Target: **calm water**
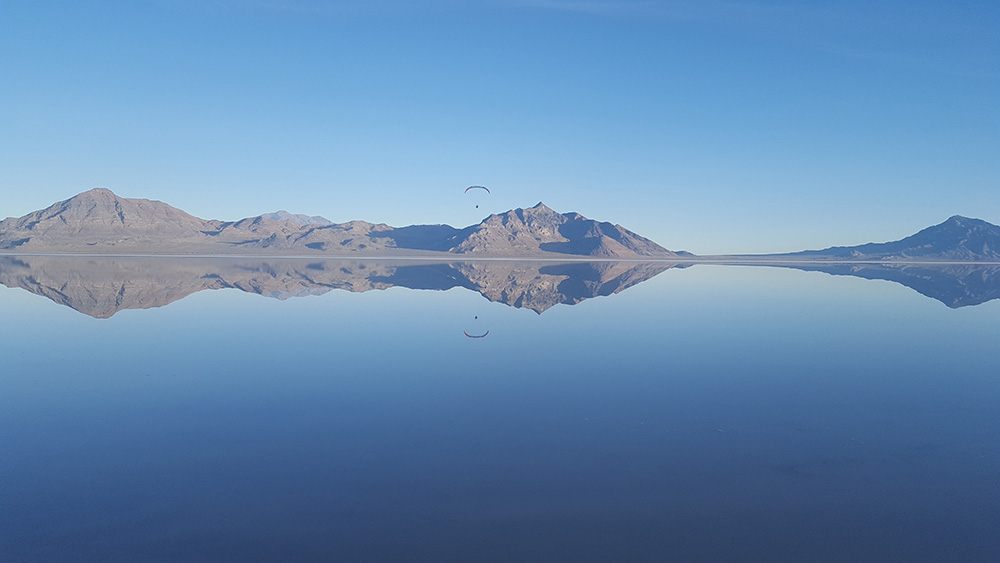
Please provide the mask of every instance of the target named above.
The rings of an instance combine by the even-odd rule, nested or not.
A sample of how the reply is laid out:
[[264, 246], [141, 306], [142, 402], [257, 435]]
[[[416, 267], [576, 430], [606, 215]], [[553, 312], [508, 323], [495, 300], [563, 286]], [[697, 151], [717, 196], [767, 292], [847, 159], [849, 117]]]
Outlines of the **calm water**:
[[1000, 290], [996, 267], [909, 268], [829, 267], [827, 273], [788, 268], [702, 265], [333, 262], [26, 258], [0, 257], [0, 359], [0, 561], [352, 561], [1000, 561]]

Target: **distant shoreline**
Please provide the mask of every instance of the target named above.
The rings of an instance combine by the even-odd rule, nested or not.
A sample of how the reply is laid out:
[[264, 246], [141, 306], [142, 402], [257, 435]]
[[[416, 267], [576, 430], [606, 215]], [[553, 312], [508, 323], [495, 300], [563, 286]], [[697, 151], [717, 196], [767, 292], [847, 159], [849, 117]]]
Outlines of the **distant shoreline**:
[[788, 259], [729, 256], [708, 256], [677, 258], [635, 258], [569, 257], [555, 256], [551, 257], [481, 256], [446, 255], [435, 256], [425, 255], [366, 255], [362, 256], [344, 255], [291, 255], [269, 254], [163, 254], [141, 253], [86, 253], [0, 252], [0, 256], [58, 257], [73, 258], [141, 258], [198, 259], [257, 259], [280, 260], [320, 260], [411, 261], [434, 262], [550, 262], [555, 263], [578, 262], [602, 262], [653, 263], [728, 265], [773, 265], [796, 264], [865, 265], [979, 265], [983, 266], [1000, 265], [1000, 261], [899, 260], [883, 260], [801, 259]]

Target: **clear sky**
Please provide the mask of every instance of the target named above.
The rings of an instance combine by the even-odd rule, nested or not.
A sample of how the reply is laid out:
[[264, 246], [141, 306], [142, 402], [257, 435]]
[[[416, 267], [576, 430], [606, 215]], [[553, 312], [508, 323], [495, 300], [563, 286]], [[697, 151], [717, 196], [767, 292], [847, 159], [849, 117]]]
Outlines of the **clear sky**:
[[[530, 0], [439, 1], [181, 0], [101, 2], [0, 0], [0, 216], [18, 216], [92, 187], [108, 187], [125, 196], [161, 199], [202, 217], [230, 219], [281, 209], [325, 216], [335, 221], [363, 219], [399, 225], [422, 222], [465, 226], [493, 212], [543, 201], [551, 207], [622, 224], [669, 247], [702, 253], [778, 251], [898, 238], [959, 213], [1000, 223], [1000, 5], [995, 0], [976, 2], [881, 1], [877, 2]], [[470, 184], [486, 184], [494, 194], [475, 201], [462, 190]]]

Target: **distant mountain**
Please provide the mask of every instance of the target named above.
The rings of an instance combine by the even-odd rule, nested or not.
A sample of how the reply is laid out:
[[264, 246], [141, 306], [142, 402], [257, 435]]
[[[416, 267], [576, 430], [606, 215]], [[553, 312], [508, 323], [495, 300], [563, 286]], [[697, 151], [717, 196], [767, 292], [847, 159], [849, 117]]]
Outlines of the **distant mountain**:
[[541, 313], [558, 304], [572, 305], [594, 297], [611, 295], [643, 282], [674, 266], [668, 263], [632, 262], [587, 262], [559, 263], [499, 261], [453, 262], [322, 259], [311, 260], [291, 259], [266, 260], [235, 257], [199, 260], [141, 257], [74, 256], [0, 256], [0, 285], [24, 289], [95, 318], [108, 318], [123, 310], [161, 307], [202, 290], [233, 289], [279, 299], [323, 294], [335, 290], [362, 292], [397, 287], [427, 290], [444, 290], [460, 287], [480, 293], [488, 300]]
[[960, 216], [954, 216], [940, 224], [927, 228], [913, 235], [894, 242], [875, 243], [846, 247], [833, 247], [822, 250], [811, 250], [784, 255], [810, 258], [856, 260], [930, 260], [967, 261], [1000, 260], [1000, 227], [979, 219], [973, 219]]
[[254, 217], [244, 219], [225, 226], [234, 226], [239, 229], [245, 229], [253, 232], [262, 231], [288, 231], [299, 230], [304, 227], [315, 226], [329, 226], [332, 222], [320, 216], [309, 216], [301, 214], [293, 214], [283, 210], [277, 212], [264, 214]]
[[559, 214], [542, 204], [487, 217], [479, 224], [460, 229], [445, 225], [417, 225], [400, 227], [357, 221], [338, 224], [317, 216], [298, 215], [283, 211], [233, 221], [203, 220], [162, 202], [121, 197], [106, 189], [93, 189], [23, 217], [0, 220], [0, 250], [27, 252], [189, 254], [406, 255], [445, 253], [493, 257], [522, 257], [568, 255], [608, 258], [673, 258], [692, 254], [672, 252], [618, 225], [592, 220], [575, 213]]

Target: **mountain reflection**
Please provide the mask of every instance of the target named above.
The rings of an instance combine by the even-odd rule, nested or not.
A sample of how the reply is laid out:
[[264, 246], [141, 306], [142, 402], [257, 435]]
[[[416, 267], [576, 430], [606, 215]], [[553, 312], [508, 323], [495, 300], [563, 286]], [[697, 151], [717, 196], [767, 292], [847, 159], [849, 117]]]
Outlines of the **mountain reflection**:
[[[479, 293], [490, 301], [541, 313], [559, 304], [573, 305], [594, 297], [612, 295], [641, 283], [671, 268], [684, 268], [694, 264], [643, 262], [570, 262], [558, 263], [501, 261], [447, 262], [230, 258], [193, 258], [85, 257], [8, 255], [0, 257], [0, 284], [13, 288], [21, 288], [95, 318], [108, 318], [125, 309], [144, 309], [161, 307], [203, 290], [233, 289], [279, 299], [323, 294], [335, 290], [361, 292], [398, 287], [420, 290], [446, 290], [458, 287]], [[978, 305], [1000, 297], [1000, 265], [946, 264], [904, 264], [820, 263], [767, 264], [834, 275], [896, 282], [953, 308]]]
[[939, 301], [951, 308], [957, 308], [977, 305], [1000, 298], [1000, 265], [952, 264], [888, 263], [881, 264], [847, 263], [826, 264], [819, 263], [811, 264], [797, 263], [780, 266], [807, 271], [816, 271], [841, 276], [850, 276], [873, 280], [892, 281], [910, 288], [925, 296]]
[[323, 294], [333, 290], [360, 292], [397, 287], [428, 290], [444, 290], [460, 287], [475, 291], [492, 301], [541, 313], [558, 304], [572, 305], [593, 297], [612, 295], [647, 280], [676, 265], [660, 263], [595, 262], [575, 263], [535, 263], [500, 261], [432, 263], [418, 262], [362, 260], [317, 260], [226, 258], [213, 259], [203, 258], [173, 259], [161, 258], [31, 256], [0, 256], [0, 284], [13, 288], [21, 288], [95, 318], [109, 318], [122, 310], [162, 307], [196, 292], [229, 288], [279, 299]]

